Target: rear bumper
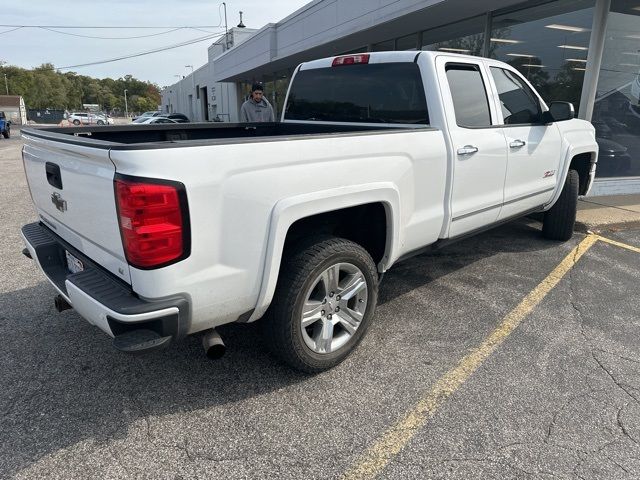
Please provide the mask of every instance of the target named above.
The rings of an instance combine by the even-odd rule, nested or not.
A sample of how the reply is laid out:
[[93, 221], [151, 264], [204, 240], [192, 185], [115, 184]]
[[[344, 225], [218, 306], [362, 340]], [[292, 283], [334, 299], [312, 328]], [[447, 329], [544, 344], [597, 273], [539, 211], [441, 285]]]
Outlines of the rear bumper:
[[[179, 296], [160, 300], [148, 300], [139, 298], [128, 285], [96, 264], [63, 240], [42, 223], [32, 223], [22, 227], [22, 236], [29, 253], [54, 287], [82, 317], [114, 338], [114, 345], [119, 349], [118, 337], [144, 331], [155, 337], [165, 339], [161, 342], [147, 342], [143, 348], [133, 349], [138, 353], [166, 346], [172, 341], [184, 337], [188, 331], [189, 303], [185, 298]], [[70, 273], [67, 265], [66, 250], [82, 262], [84, 270], [77, 273]]]

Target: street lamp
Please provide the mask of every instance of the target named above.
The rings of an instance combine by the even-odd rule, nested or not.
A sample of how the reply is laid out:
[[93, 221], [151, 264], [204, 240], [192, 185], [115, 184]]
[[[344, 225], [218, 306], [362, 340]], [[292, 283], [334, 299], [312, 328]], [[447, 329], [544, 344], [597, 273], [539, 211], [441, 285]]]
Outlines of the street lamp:
[[128, 111], [127, 93], [128, 90], [126, 89], [124, 89], [124, 93], [125, 107], [125, 115], [127, 119], [129, 118]]

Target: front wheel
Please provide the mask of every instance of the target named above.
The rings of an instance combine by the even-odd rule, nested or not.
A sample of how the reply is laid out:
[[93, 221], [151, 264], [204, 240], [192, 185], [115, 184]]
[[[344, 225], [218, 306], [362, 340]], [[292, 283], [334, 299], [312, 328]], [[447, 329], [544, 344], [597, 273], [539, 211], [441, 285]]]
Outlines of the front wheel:
[[566, 241], [570, 239], [573, 235], [577, 210], [577, 206], [579, 191], [579, 173], [575, 170], [569, 170], [561, 195], [551, 209], [545, 212], [543, 222], [543, 236], [548, 239]]
[[75, 126], [79, 126], [80, 125], [80, 121], [76, 119], [72, 122]]
[[6, 129], [2, 134], [5, 139], [9, 139], [10, 137], [10, 129]]
[[378, 291], [378, 277], [375, 265], [369, 253], [358, 244], [342, 238], [324, 238], [300, 246], [284, 259], [274, 298], [263, 324], [270, 349], [276, 356], [296, 369], [310, 373], [326, 370], [342, 362], [361, 340], [374, 314]]

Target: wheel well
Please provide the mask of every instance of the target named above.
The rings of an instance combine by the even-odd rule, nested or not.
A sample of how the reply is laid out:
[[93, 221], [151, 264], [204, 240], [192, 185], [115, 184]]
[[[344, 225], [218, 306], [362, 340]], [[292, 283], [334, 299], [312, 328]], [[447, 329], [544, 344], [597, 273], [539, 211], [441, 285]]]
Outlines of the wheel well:
[[370, 254], [376, 265], [384, 258], [386, 246], [387, 224], [386, 210], [382, 203], [371, 203], [318, 214], [298, 220], [292, 224], [287, 233], [284, 248], [285, 253], [296, 243], [313, 235], [329, 235], [344, 238], [359, 244]]
[[593, 160], [593, 153], [583, 153], [579, 154], [572, 158], [569, 168], [577, 171], [579, 175], [579, 194], [582, 195], [586, 194], [588, 186], [589, 179], [589, 175], [591, 168]]

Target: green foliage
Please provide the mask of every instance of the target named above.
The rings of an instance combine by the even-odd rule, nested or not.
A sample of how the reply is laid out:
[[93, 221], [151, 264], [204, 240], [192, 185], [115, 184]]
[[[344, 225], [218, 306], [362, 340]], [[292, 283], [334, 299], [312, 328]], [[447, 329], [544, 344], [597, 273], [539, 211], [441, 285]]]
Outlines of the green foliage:
[[[155, 110], [161, 102], [161, 96], [159, 87], [152, 83], [138, 80], [129, 75], [116, 80], [109, 78], [97, 79], [71, 72], [63, 73], [56, 71], [52, 64], [44, 64], [36, 68], [29, 70], [13, 66], [4, 66], [0, 69], [0, 73], [6, 74], [10, 95], [23, 95], [27, 108], [46, 109], [44, 108], [78, 110], [82, 108], [82, 104], [99, 104], [101, 109], [109, 111], [114, 110], [124, 111], [124, 90], [127, 90], [130, 111], [142, 111]], [[0, 94], [5, 94], [2, 87]]]

